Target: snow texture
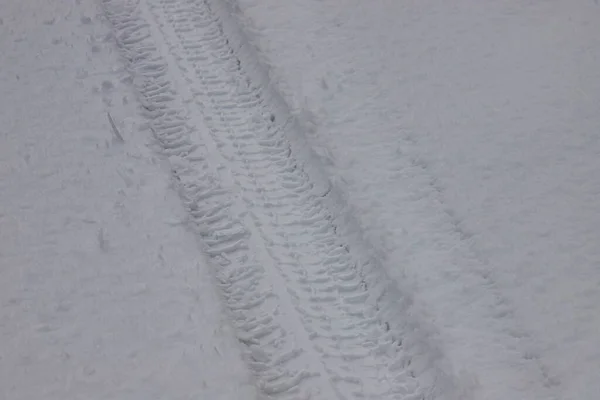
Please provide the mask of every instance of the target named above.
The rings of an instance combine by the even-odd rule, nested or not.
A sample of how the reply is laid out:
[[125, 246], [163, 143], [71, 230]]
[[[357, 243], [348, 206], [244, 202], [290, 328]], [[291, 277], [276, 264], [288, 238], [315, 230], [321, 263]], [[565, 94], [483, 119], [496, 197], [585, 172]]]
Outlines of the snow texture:
[[[128, 78], [116, 54], [113, 35], [93, 2], [14, 1], [0, 3], [0, 53], [2, 57], [0, 84], [3, 102], [0, 114], [0, 400], [65, 399], [254, 399], [256, 392], [228, 320], [222, 310], [212, 273], [194, 238], [185, 227], [186, 213], [170, 183], [168, 166], [147, 147], [151, 134], [138, 114]], [[110, 114], [125, 142], [116, 139], [106, 112]]]
[[592, 399], [599, 392], [600, 216], [599, 204], [600, 8], [595, 1], [355, 0], [84, 0], [55, 2], [10, 0], [0, 3], [0, 90], [4, 95], [0, 118], [0, 399], [218, 399], [409, 400]]
[[473, 389], [472, 396], [487, 399], [528, 398], [593, 399], [599, 394], [600, 352], [598, 345], [600, 290], [600, 207], [599, 138], [600, 116], [600, 9], [596, 1], [409, 1], [285, 1], [229, 0], [232, 8], [270, 70], [269, 76], [310, 134], [310, 141], [345, 192], [367, 238], [390, 272], [414, 297], [416, 312], [437, 332], [434, 336], [460, 387]]

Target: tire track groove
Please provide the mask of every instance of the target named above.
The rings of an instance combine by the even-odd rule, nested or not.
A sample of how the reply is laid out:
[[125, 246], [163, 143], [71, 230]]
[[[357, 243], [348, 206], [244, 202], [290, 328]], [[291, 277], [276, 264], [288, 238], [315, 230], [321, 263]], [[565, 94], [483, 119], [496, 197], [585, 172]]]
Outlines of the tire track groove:
[[103, 0], [102, 4], [106, 15], [113, 26], [117, 43], [134, 80], [134, 88], [155, 139], [164, 155], [169, 158], [177, 188], [190, 218], [191, 226], [203, 241], [205, 251], [215, 266], [215, 273], [239, 340], [244, 346], [246, 357], [257, 378], [257, 384], [263, 393], [283, 399], [307, 398], [311, 394], [302, 387], [302, 382], [318, 374], [307, 360], [304, 349], [296, 344], [293, 336], [284, 327], [288, 323], [280, 308], [282, 303], [268, 276], [249, 243], [250, 234], [244, 221], [234, 216], [235, 198], [221, 183], [219, 177], [207, 160], [207, 151], [192, 139], [202, 127], [196, 124], [184, 105], [185, 101], [170, 80], [169, 64], [155, 41], [151, 25], [143, 14], [143, 4], [136, 0]]
[[312, 191], [312, 184], [302, 165], [294, 156], [288, 140], [290, 125], [286, 121], [276, 122], [272, 108], [260, 88], [253, 85], [222, 28], [220, 18], [207, 1], [158, 0], [153, 2], [156, 19], [163, 18], [171, 26], [177, 40], [171, 46], [181, 48], [182, 71], [186, 71], [198, 108], [202, 113], [221, 157], [227, 161], [258, 233], [271, 259], [275, 261], [295, 309], [301, 320], [340, 398], [401, 399], [421, 399], [423, 395], [416, 381], [405, 369], [406, 359], [402, 347], [390, 331], [389, 324], [381, 319], [377, 305], [365, 303], [369, 297], [367, 285], [360, 275], [360, 267], [351, 255], [343, 237], [337, 234], [332, 215]]

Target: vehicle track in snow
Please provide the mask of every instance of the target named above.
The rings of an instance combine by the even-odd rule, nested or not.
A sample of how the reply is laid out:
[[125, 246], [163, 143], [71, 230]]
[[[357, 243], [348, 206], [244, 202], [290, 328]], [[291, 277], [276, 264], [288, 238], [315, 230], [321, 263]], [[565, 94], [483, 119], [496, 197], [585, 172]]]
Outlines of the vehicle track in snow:
[[212, 260], [234, 326], [260, 390], [271, 398], [305, 399], [424, 399], [423, 391], [408, 367], [409, 361], [398, 336], [383, 317], [361, 272], [360, 262], [349, 250], [349, 242], [336, 227], [334, 216], [325, 203], [288, 138], [296, 126], [290, 118], [279, 118], [276, 105], [247, 69], [224, 29], [219, 11], [212, 8], [208, 0], [103, 0], [106, 13], [114, 28], [117, 41], [132, 73], [135, 87], [161, 151], [170, 159], [180, 194], [207, 254]]

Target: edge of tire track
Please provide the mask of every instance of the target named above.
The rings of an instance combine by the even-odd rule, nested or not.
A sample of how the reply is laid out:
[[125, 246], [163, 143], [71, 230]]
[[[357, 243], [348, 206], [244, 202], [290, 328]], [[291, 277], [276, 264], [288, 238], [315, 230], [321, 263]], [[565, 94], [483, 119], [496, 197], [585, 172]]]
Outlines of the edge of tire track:
[[260, 52], [249, 38], [250, 34], [244, 28], [244, 16], [236, 0], [206, 0], [222, 21], [223, 28], [236, 54], [242, 62], [246, 73], [264, 88], [264, 97], [279, 108], [275, 110], [277, 121], [291, 121], [290, 127], [284, 130], [297, 160], [315, 185], [314, 193], [323, 199], [323, 203], [334, 217], [334, 221], [342, 235], [348, 238], [351, 255], [363, 265], [361, 272], [369, 288], [369, 301], [378, 305], [380, 314], [391, 326], [392, 330], [400, 333], [406, 353], [412, 360], [411, 367], [422, 387], [427, 388], [426, 399], [464, 399], [465, 393], [461, 391], [454, 379], [455, 375], [435, 339], [436, 331], [434, 327], [422, 320], [413, 309], [413, 303], [410, 293], [401, 282], [391, 279], [374, 250], [362, 233], [362, 228], [346, 200], [348, 195], [341, 184], [330, 179], [321, 160], [311, 147], [300, 123], [292, 113], [286, 101], [270, 78], [269, 66], [261, 62]]
[[244, 224], [230, 210], [235, 202], [230, 191], [222, 186], [218, 172], [212, 170], [207, 161], [208, 156], [189, 138], [194, 134], [194, 121], [190, 121], [187, 108], [179, 101], [173, 83], [165, 76], [169, 68], [168, 61], [163, 58], [153, 39], [152, 30], [146, 18], [141, 15], [139, 0], [125, 0], [113, 5], [115, 0], [102, 0], [102, 8], [112, 26], [117, 45], [133, 79], [133, 86], [155, 139], [160, 145], [160, 150], [170, 163], [174, 184], [190, 217], [190, 226], [202, 240], [203, 250], [210, 260], [222, 291], [222, 295], [248, 366], [257, 379], [257, 387], [263, 395], [292, 398], [304, 395], [298, 383], [319, 373], [309, 366], [305, 359], [299, 359], [305, 351], [284, 328], [285, 324], [277, 323], [281, 318], [278, 308], [277, 291], [264, 277], [264, 269], [247, 243], [249, 234]]

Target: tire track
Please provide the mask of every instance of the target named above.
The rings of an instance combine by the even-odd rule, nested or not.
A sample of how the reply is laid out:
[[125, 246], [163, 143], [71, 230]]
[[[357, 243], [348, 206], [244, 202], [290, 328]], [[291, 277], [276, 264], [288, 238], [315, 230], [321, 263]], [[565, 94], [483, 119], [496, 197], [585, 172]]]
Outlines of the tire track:
[[217, 147], [228, 162], [258, 231], [271, 258], [275, 261], [296, 309], [339, 395], [343, 398], [419, 398], [418, 386], [405, 367], [406, 360], [402, 350], [384, 322], [379, 319], [376, 307], [365, 303], [368, 297], [366, 284], [359, 274], [359, 268], [348, 250], [348, 246], [336, 232], [333, 217], [315, 194], [311, 193], [311, 181], [294, 156], [285, 131], [292, 125], [287, 122], [277, 123], [273, 108], [264, 98], [261, 86], [254, 86], [223, 30], [219, 17], [205, 1], [162, 0], [154, 10], [158, 20], [162, 18], [171, 25], [182, 58], [194, 76], [189, 79]]
[[[228, 309], [259, 387], [268, 397], [334, 399], [424, 399], [423, 392], [408, 367], [410, 360], [405, 354], [401, 338], [390, 329], [361, 274], [363, 267], [349, 250], [348, 240], [338, 231], [333, 214], [327, 208], [288, 139], [295, 127], [291, 119], [277, 120], [275, 106], [261, 86], [255, 84], [224, 31], [220, 16], [206, 0], [149, 0], [153, 21], [137, 1], [103, 0], [119, 42], [136, 78], [136, 86], [153, 131], [165, 154], [170, 156], [180, 193], [207, 253], [214, 261]], [[199, 146], [203, 123], [211, 133], [205, 140], [206, 150]], [[169, 79], [176, 71], [182, 81], [176, 93]], [[226, 176], [213, 170], [218, 162], [231, 172]], [[153, 42], [166, 42], [168, 55]], [[204, 122], [194, 122], [193, 113], [201, 113]]]
[[169, 64], [152, 38], [152, 27], [144, 16], [138, 1], [103, 0], [104, 10], [113, 27], [118, 45], [133, 78], [135, 90], [160, 150], [169, 158], [178, 190], [190, 217], [191, 226], [202, 239], [205, 251], [212, 260], [220, 287], [239, 340], [243, 346], [248, 363], [257, 378], [257, 386], [266, 395], [281, 398], [307, 398], [310, 394], [323, 395], [327, 391], [316, 386], [312, 391], [302, 390], [302, 382], [320, 375], [302, 346], [290, 332], [299, 328], [289, 325], [290, 319], [281, 311], [282, 303], [277, 293], [280, 289], [274, 287], [252, 247], [249, 232], [243, 221], [235, 217], [235, 199], [208, 162], [208, 150], [192, 143], [204, 126], [194, 122], [184, 104], [189, 102], [168, 78]]

